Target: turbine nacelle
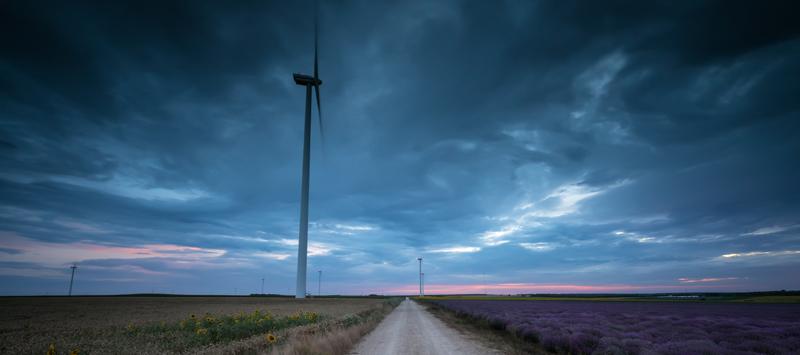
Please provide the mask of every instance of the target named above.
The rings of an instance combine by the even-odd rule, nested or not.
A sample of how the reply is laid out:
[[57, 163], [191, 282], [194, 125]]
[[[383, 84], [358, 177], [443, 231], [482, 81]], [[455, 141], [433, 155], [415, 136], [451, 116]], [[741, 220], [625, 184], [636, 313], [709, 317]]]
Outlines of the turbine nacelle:
[[293, 77], [295, 82], [297, 85], [308, 86], [318, 86], [322, 84], [322, 81], [318, 78], [316, 79], [312, 76], [307, 75], [303, 74], [293, 73]]

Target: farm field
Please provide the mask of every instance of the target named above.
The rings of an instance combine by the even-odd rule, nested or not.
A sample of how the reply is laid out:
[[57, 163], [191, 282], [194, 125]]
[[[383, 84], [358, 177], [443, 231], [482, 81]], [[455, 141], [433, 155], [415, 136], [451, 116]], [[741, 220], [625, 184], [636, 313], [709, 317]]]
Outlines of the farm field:
[[763, 304], [680, 302], [617, 302], [488, 300], [440, 299], [428, 298], [427, 301], [467, 317], [486, 322], [495, 329], [504, 329], [520, 337], [539, 344], [543, 349], [551, 352], [577, 354], [757, 354], [787, 354], [800, 352], [800, 304]]
[[587, 301], [610, 302], [668, 302], [672, 303], [677, 302], [685, 303], [690, 302], [731, 302], [754, 303], [796, 303], [800, 304], [800, 296], [796, 292], [788, 295], [754, 295], [722, 294], [710, 296], [701, 296], [682, 298], [672, 298], [663, 295], [653, 296], [629, 295], [604, 295], [600, 296], [594, 295], [589, 296], [583, 295], [552, 295], [530, 296], [505, 296], [483, 295], [458, 295], [436, 296], [426, 296], [421, 298], [427, 300], [501, 300], [505, 301], [509, 300], [524, 301]]
[[[355, 298], [328, 298], [297, 300], [291, 298], [241, 297], [12, 297], [0, 299], [0, 354], [45, 354], [52, 343], [58, 354], [66, 354], [74, 350], [81, 354], [148, 354], [194, 352], [205, 350], [223, 349], [226, 343], [248, 341], [253, 344], [263, 343], [263, 349], [270, 345], [266, 335], [294, 328], [325, 323], [334, 326], [336, 322], [355, 323], [359, 321], [356, 315], [368, 313], [385, 305], [385, 299]], [[272, 339], [276, 344], [281, 339]]]

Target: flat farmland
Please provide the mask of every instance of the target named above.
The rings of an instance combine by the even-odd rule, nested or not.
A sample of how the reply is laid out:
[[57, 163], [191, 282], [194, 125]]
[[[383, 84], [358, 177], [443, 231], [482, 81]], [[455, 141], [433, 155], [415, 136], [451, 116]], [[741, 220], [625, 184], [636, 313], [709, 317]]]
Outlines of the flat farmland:
[[364, 298], [327, 298], [296, 300], [291, 298], [241, 297], [0, 297], [0, 354], [44, 354], [52, 344], [57, 353], [69, 353], [74, 350], [80, 354], [137, 353], [170, 353], [193, 352], [229, 341], [241, 340], [298, 326], [340, 319], [381, 307], [385, 300]]
[[518, 337], [539, 345], [544, 352], [582, 354], [800, 354], [800, 304], [772, 304], [760, 303], [646, 302], [584, 301], [580, 300], [558, 301], [451, 299], [442, 298], [428, 301], [470, 319], [482, 322], [495, 329], [504, 329]]

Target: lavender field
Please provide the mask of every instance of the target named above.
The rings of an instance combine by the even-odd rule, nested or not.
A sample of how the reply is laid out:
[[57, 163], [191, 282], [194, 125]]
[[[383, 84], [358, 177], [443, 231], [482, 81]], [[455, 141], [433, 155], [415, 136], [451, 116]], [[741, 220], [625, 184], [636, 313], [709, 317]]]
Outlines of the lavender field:
[[576, 354], [800, 354], [800, 304], [681, 303], [677, 302], [610, 302], [469, 300], [438, 300], [432, 302], [461, 314], [486, 320], [494, 326], [503, 328], [540, 344], [548, 351]]

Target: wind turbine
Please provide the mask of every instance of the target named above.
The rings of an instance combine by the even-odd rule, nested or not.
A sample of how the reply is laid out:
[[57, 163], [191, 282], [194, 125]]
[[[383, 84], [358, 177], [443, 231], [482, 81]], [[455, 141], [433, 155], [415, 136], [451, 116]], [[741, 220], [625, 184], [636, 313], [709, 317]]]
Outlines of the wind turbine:
[[75, 272], [75, 271], [77, 268], [78, 267], [74, 264], [70, 267], [71, 271], [71, 275], [69, 287], [68, 296], [70, 296], [72, 295], [73, 283]]
[[313, 76], [302, 74], [294, 73], [293, 77], [296, 84], [306, 87], [306, 97], [303, 154], [301, 204], [299, 234], [297, 266], [296, 298], [305, 298], [306, 294], [308, 223], [309, 185], [310, 146], [311, 124], [312, 88], [315, 90], [321, 140], [324, 141], [320, 99], [320, 86], [323, 82], [319, 79], [318, 66], [318, 10], [315, 8], [314, 39], [314, 61]]
[[420, 297], [424, 296], [423, 285], [423, 279], [422, 264], [423, 258], [421, 257], [416, 258], [419, 262], [419, 295]]

